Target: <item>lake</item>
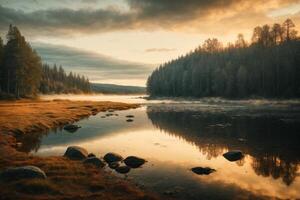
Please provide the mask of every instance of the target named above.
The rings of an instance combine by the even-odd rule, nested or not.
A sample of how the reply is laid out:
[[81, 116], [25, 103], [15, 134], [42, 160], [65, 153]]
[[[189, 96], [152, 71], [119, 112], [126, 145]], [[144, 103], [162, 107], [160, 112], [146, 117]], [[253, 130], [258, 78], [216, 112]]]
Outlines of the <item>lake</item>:
[[[77, 122], [82, 128], [75, 132], [71, 133], [61, 129], [52, 130], [42, 136], [33, 134], [20, 139], [23, 143], [22, 150], [39, 156], [58, 155], [63, 155], [67, 147], [73, 145], [81, 146], [99, 156], [103, 156], [108, 152], [115, 152], [120, 154], [124, 157], [133, 155], [145, 158], [148, 162], [140, 168], [131, 170], [126, 176], [112, 172], [118, 176], [123, 177], [148, 190], [157, 192], [163, 195], [177, 199], [250, 199], [266, 199], [270, 198], [291, 199], [300, 198], [300, 107], [297, 101], [275, 101], [259, 100], [227, 101], [216, 98], [189, 101], [183, 100], [146, 100], [138, 96], [99, 95], [89, 96], [80, 96], [66, 95], [64, 96], [45, 96], [44, 99], [100, 100], [106, 100], [143, 104], [140, 108], [122, 111], [115, 111], [113, 116], [105, 116], [110, 112], [103, 112]], [[245, 154], [244, 158], [238, 161], [232, 162], [223, 157], [223, 154], [231, 150], [240, 150]], [[217, 171], [207, 175], [197, 175], [190, 170], [194, 167], [211, 167]], [[126, 122], [126, 115], [134, 115], [133, 122]], [[107, 166], [106, 170], [110, 170]]]

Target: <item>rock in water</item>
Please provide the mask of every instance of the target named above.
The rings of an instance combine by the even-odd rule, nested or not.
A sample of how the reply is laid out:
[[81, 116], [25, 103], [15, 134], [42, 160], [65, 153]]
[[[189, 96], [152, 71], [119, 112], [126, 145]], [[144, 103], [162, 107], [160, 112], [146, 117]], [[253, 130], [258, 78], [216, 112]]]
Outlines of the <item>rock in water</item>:
[[207, 167], [195, 167], [191, 169], [193, 172], [199, 175], [208, 175], [216, 171], [217, 170]]
[[100, 159], [96, 157], [89, 157], [82, 163], [87, 164], [91, 164], [97, 167], [101, 168], [105, 166], [105, 163]]
[[128, 122], [133, 122], [135, 120], [130, 119], [125, 120]]
[[21, 167], [12, 167], [7, 169], [0, 173], [0, 180], [8, 181], [12, 181], [24, 179], [46, 179], [47, 177], [44, 171], [43, 172], [40, 168], [33, 166], [25, 166]]
[[126, 115], [126, 118], [134, 118], [134, 115]]
[[230, 151], [226, 153], [223, 154], [223, 155], [227, 160], [232, 161], [237, 161], [243, 158], [244, 156], [242, 152], [238, 150], [233, 150], [235, 151]]
[[64, 125], [64, 130], [65, 130], [72, 133], [76, 131], [80, 128], [81, 128], [81, 127], [77, 125], [70, 124], [65, 126]]
[[114, 153], [107, 153], [104, 157], [104, 159], [107, 163], [118, 162], [123, 160], [123, 157], [121, 155]]
[[88, 155], [89, 159], [91, 157], [96, 157], [96, 155], [92, 153], [89, 153]]
[[120, 166], [115, 169], [118, 173], [125, 174], [126, 174], [130, 171], [130, 167], [129, 167], [125, 165], [124, 166]]
[[112, 169], [115, 169], [120, 166], [120, 163], [118, 162], [111, 162], [113, 163], [109, 163], [109, 167]]
[[88, 156], [88, 152], [83, 148], [76, 146], [71, 146], [69, 147], [68, 147], [64, 155], [66, 157], [72, 160], [82, 160], [87, 158]]
[[127, 157], [124, 161], [124, 163], [128, 166], [132, 168], [137, 168], [143, 165], [146, 161], [147, 160], [134, 156], [131, 156]]

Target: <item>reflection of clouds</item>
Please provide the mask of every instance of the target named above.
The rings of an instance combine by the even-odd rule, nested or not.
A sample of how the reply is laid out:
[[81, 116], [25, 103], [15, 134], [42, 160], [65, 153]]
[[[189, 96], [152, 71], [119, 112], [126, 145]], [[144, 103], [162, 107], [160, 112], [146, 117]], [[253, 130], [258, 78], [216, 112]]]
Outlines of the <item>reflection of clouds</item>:
[[[252, 167], [257, 175], [262, 175], [265, 177], [271, 177], [275, 179], [279, 177], [287, 186], [295, 181], [299, 167], [299, 158], [297, 149], [298, 145], [295, 141], [299, 141], [299, 137], [297, 133], [298, 128], [282, 126], [280, 113], [272, 113], [276, 116], [275, 118], [265, 117], [257, 112], [247, 117], [248, 113], [246, 110], [246, 117], [242, 115], [238, 117], [232, 118], [236, 113], [242, 114], [238, 110], [230, 109], [225, 112], [220, 112], [212, 106], [210, 111], [203, 109], [200, 111], [167, 110], [160, 112], [156, 109], [151, 108], [147, 110], [148, 116], [153, 125], [171, 135], [179, 137], [198, 147], [200, 152], [209, 160], [220, 156], [226, 151], [240, 149], [246, 154], [253, 156]], [[231, 126], [225, 126], [221, 128], [210, 128], [212, 124], [231, 124]], [[245, 159], [236, 162], [236, 166], [245, 166]], [[288, 133], [283, 140], [281, 136], [283, 130]], [[245, 138], [247, 142], [240, 142], [237, 138]], [[280, 148], [274, 148], [274, 143], [282, 147]], [[292, 144], [293, 146], [286, 147], [287, 144]], [[283, 115], [287, 112], [283, 110]], [[279, 159], [280, 165], [277, 167]]]

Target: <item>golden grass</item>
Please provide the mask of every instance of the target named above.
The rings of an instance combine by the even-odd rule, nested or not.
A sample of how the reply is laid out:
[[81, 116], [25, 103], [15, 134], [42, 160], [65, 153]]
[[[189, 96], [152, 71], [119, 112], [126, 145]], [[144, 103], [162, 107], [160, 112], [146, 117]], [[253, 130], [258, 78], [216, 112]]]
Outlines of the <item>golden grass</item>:
[[137, 200], [158, 199], [142, 191], [128, 182], [119, 178], [115, 177], [109, 173], [89, 165], [84, 165], [78, 161], [72, 161], [62, 157], [40, 157], [32, 156], [16, 150], [16, 141], [15, 136], [19, 134], [40, 134], [44, 130], [62, 125], [67, 123], [76, 121], [97, 112], [113, 109], [119, 110], [135, 108], [139, 105], [131, 105], [123, 103], [103, 102], [65, 101], [66, 100], [56, 101], [42, 101], [22, 100], [24, 101], [7, 102], [0, 102], [0, 171], [10, 166], [16, 166], [33, 165], [41, 168], [46, 173], [48, 178], [45, 180], [24, 180], [7, 183], [0, 182], [0, 199], [25, 200], [34, 200], [53, 199], [57, 200], [64, 199], [87, 199], [124, 200], [135, 199]]
[[18, 133], [16, 134], [28, 133], [36, 131], [40, 131], [68, 123], [73, 122], [97, 112], [104, 111], [111, 109], [122, 110], [124, 109], [135, 108], [139, 105], [134, 104], [130, 104], [110, 102], [99, 102], [77, 101], [60, 100], [50, 101], [40, 101], [25, 100], [21, 101], [17, 101], [13, 102], [5, 101], [0, 102], [0, 131]]

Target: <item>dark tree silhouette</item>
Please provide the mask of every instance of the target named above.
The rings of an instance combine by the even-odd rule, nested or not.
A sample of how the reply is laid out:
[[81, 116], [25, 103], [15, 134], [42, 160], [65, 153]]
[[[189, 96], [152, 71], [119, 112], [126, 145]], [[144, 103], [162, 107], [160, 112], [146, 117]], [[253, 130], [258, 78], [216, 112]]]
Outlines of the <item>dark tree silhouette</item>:
[[300, 40], [296, 37], [297, 33], [293, 28], [295, 26], [291, 20], [287, 20], [283, 26], [276, 24], [272, 26], [266, 25], [254, 28], [252, 39], [252, 43], [248, 45], [240, 33], [236, 42], [225, 47], [216, 39], [209, 39], [205, 41], [203, 45], [199, 47], [192, 52], [159, 66], [149, 77], [147, 83], [147, 92], [152, 96], [191, 96], [195, 97], [214, 96], [219, 96], [233, 98], [239, 98], [255, 96], [288, 98], [293, 97], [300, 97], [300, 56]]
[[12, 96], [17, 98], [21, 97], [34, 96], [41, 92], [44, 93], [67, 93], [90, 92], [90, 84], [88, 79], [84, 77], [80, 77], [79, 75], [71, 73], [67, 75], [61, 66], [57, 69], [56, 64], [52, 69], [47, 65], [42, 66], [42, 61], [38, 54], [34, 51], [21, 34], [18, 28], [15, 26], [10, 25], [7, 35], [7, 42], [4, 46], [2, 39], [0, 37], [0, 97]]

